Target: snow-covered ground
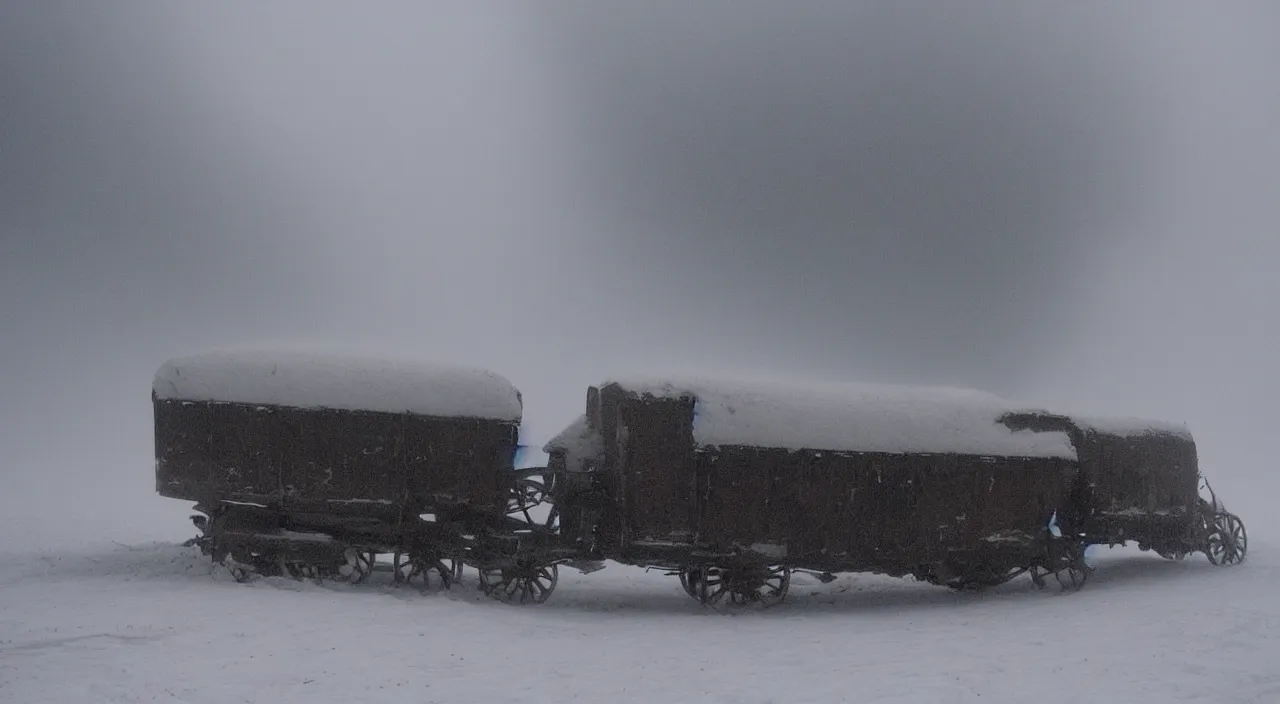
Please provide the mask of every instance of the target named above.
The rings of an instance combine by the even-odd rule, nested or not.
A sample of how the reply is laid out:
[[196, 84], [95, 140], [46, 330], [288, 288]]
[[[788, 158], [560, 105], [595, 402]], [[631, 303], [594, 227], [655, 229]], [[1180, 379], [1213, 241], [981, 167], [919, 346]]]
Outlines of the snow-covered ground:
[[[1266, 540], [1255, 536], [1245, 565], [1215, 569], [1199, 554], [1177, 563], [1126, 548], [1101, 552], [1093, 579], [1078, 594], [1036, 589], [1026, 577], [986, 593], [960, 593], [902, 580], [849, 574], [828, 585], [797, 575], [788, 602], [770, 611], [727, 616], [705, 612], [682, 592], [675, 578], [617, 565], [587, 576], [565, 568], [553, 598], [541, 607], [512, 607], [489, 602], [474, 591], [474, 572], [451, 592], [395, 588], [382, 573], [362, 585], [300, 583], [275, 579], [240, 585], [212, 570], [197, 550], [179, 544], [193, 533], [180, 502], [140, 503], [136, 522], [118, 536], [172, 535], [172, 541], [111, 542], [89, 525], [73, 525], [47, 547], [11, 536], [0, 555], [0, 701], [17, 703], [196, 702], [223, 704], [246, 702], [787, 702], [984, 702], [1011, 703], [1280, 702], [1280, 565]], [[86, 531], [82, 542], [72, 540], [71, 528]]]

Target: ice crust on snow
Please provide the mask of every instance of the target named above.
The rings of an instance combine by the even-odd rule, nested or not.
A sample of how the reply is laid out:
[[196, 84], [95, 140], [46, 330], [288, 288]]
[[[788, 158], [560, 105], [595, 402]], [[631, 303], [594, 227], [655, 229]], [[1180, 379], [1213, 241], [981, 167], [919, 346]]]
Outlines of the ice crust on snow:
[[224, 402], [283, 406], [308, 409], [318, 408], [416, 414], [428, 416], [478, 418], [520, 422], [523, 404], [518, 390], [506, 378], [487, 370], [435, 363], [287, 350], [237, 350], [210, 352], [166, 360], [153, 379], [153, 391], [158, 399]]
[[1066, 432], [1014, 431], [998, 421], [1001, 415], [1020, 407], [992, 394], [976, 390], [950, 387], [922, 387], [861, 383], [814, 384], [771, 381], [685, 380], [638, 378], [611, 379], [600, 386], [615, 383], [630, 393], [666, 398], [695, 397], [694, 440], [700, 446], [749, 446], [796, 450], [904, 453], [948, 453], [997, 456], [1077, 459], [1076, 451]]

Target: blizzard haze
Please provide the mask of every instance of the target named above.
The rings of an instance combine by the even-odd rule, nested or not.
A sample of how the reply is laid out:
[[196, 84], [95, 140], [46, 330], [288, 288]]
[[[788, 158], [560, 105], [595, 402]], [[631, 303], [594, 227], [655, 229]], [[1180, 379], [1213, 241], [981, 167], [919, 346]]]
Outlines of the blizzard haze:
[[[1277, 315], [1280, 5], [1273, 2], [872, 2], [730, 0], [617, 2], [158, 2], [0, 1], [0, 700], [19, 702], [568, 702], [947, 702], [1194, 701], [1221, 704], [1280, 702], [1276, 541]], [[826, 584], [797, 573], [786, 602], [764, 612], [717, 617], [686, 597], [674, 577], [616, 565], [586, 576], [566, 567], [548, 604], [524, 610], [487, 601], [470, 580], [447, 592], [274, 579], [232, 584], [191, 547], [187, 504], [155, 496], [151, 380], [165, 360], [217, 348], [298, 346], [488, 367], [523, 392], [524, 441], [537, 447], [582, 413], [587, 385], [615, 376], [712, 375], [976, 387], [1020, 402], [1189, 424], [1212, 484], [1250, 529], [1248, 562], [1216, 569], [1200, 554], [1178, 562], [1128, 548], [1095, 548], [1098, 570], [1080, 593], [1036, 589], [1026, 577], [976, 594], [857, 573]]]
[[707, 2], [565, 3], [221, 3], [214, 5], [11, 3], [0, 9], [0, 91], [6, 105], [0, 137], [0, 436], [10, 541], [186, 538], [185, 507], [154, 497], [149, 392], [152, 374], [166, 358], [219, 346], [305, 344], [483, 365], [509, 377], [524, 393], [527, 441], [538, 445], [579, 413], [587, 385], [613, 373], [702, 372], [973, 386], [1030, 401], [1190, 423], [1208, 475], [1256, 531], [1277, 488], [1269, 437], [1276, 426], [1275, 214], [1274, 164], [1280, 162], [1277, 11], [1272, 3], [954, 3], [948, 4]]

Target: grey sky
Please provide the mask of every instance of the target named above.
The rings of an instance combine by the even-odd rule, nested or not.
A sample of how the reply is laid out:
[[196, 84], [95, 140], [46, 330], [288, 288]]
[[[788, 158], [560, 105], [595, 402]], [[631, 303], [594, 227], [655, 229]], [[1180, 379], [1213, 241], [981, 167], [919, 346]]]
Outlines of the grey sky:
[[[531, 440], [547, 436], [580, 409], [586, 385], [611, 372], [684, 369], [975, 385], [1014, 395], [1190, 421], [1214, 470], [1240, 489], [1265, 457], [1277, 390], [1273, 268], [1277, 191], [1269, 174], [1280, 155], [1276, 5], [1269, 3], [888, 3], [724, 1], [609, 3], [525, 3], [7, 3], [0, 7], [0, 366], [0, 430], [17, 482], [37, 482], [17, 465], [45, 464], [56, 477], [89, 472], [127, 496], [150, 493], [149, 378], [163, 358], [216, 345], [284, 341], [343, 345], [492, 366], [524, 389]], [[76, 442], [47, 442], [55, 428]]]

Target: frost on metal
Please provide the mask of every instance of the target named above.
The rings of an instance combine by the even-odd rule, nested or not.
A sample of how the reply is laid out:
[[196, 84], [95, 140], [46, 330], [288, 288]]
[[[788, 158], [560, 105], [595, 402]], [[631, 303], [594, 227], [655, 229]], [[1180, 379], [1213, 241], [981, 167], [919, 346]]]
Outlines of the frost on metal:
[[159, 368], [152, 383], [156, 399], [253, 404], [309, 409], [357, 410], [445, 417], [476, 418], [519, 422], [522, 414], [522, 399], [517, 389], [505, 378], [488, 370], [434, 363], [288, 350], [242, 350], [210, 352], [168, 360]]

